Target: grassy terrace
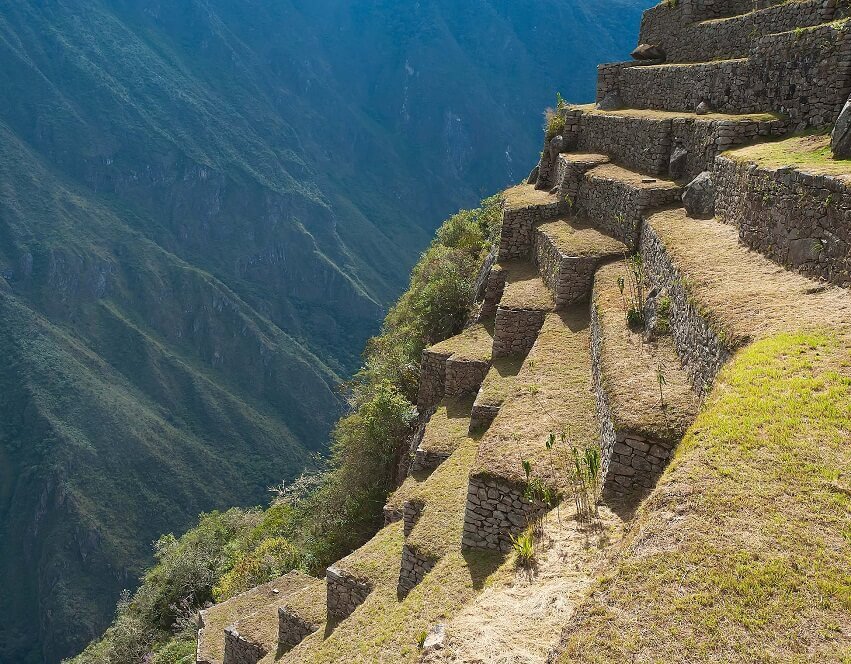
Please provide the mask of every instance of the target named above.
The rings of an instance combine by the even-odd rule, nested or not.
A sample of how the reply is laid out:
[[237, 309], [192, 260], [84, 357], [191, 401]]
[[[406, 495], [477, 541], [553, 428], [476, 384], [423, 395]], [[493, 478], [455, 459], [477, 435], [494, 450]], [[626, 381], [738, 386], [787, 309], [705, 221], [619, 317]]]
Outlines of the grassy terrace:
[[553, 296], [542, 280], [535, 266], [527, 261], [502, 262], [499, 267], [506, 272], [506, 283], [502, 298], [499, 304], [500, 308], [509, 309], [520, 309], [544, 311], [553, 311], [555, 307]]
[[565, 480], [566, 454], [555, 454], [553, 460], [554, 474], [544, 445], [549, 434], [565, 431], [573, 444], [581, 447], [598, 441], [594, 400], [591, 389], [590, 335], [587, 305], [548, 314], [538, 338], [515, 380], [516, 387], [509, 395], [487, 433], [482, 439], [472, 473], [518, 482], [525, 480], [521, 462], [524, 458], [532, 462], [534, 474], [557, 485]]
[[419, 551], [439, 560], [432, 572], [400, 602], [396, 590], [403, 541], [400, 521], [379, 532], [380, 543], [370, 543], [371, 552], [365, 557], [360, 550], [340, 563], [341, 567], [351, 572], [365, 569], [368, 560], [370, 578], [379, 581], [365, 603], [330, 633], [322, 630], [311, 636], [290, 653], [268, 657], [264, 662], [414, 662], [419, 659], [418, 636], [436, 623], [444, 621], [477, 595], [487, 582], [509, 578], [513, 573], [512, 563], [497, 554], [467, 553], [461, 556], [460, 543], [469, 470], [475, 456], [476, 442], [468, 437], [449, 459], [415, 489], [416, 496], [425, 502], [426, 508], [407, 542]]
[[[291, 572], [281, 578], [248, 591], [210, 608], [204, 613], [204, 638], [200, 641], [198, 653], [202, 658], [212, 661], [222, 661], [224, 654], [224, 629], [232, 624], [249, 610], [267, 605], [276, 607], [290, 594], [294, 594], [312, 583], [314, 579], [298, 572]], [[275, 626], [277, 628], [277, 616]]]
[[322, 625], [326, 619], [326, 579], [320, 579], [294, 594], [283, 604], [289, 611], [299, 616], [306, 622], [316, 625]]
[[[663, 336], [652, 342], [645, 342], [640, 332], [632, 332], [626, 321], [626, 302], [622, 297], [617, 284], [618, 277], [627, 277], [628, 267], [623, 261], [602, 267], [595, 276], [594, 303], [599, 319], [603, 343], [601, 363], [602, 378], [609, 401], [616, 428], [634, 432], [653, 440], [677, 443], [697, 414], [698, 405], [686, 373], [682, 369], [670, 336]], [[661, 398], [658, 377], [660, 362], [666, 383], [662, 391], [664, 403]]]
[[[650, 109], [627, 109], [606, 111], [597, 109], [594, 104], [571, 106], [571, 109], [580, 110], [589, 114], [598, 115], [610, 115], [630, 118], [658, 120], [675, 119], [692, 119], [698, 121], [755, 121], [764, 122], [783, 119], [782, 115], [774, 113], [763, 113], [736, 115], [717, 113], [711, 113], [700, 115], [690, 112], [654, 110]], [[686, 66], [696, 63], [680, 63]]]
[[557, 197], [544, 190], [539, 190], [535, 189], [534, 185], [522, 184], [506, 190], [502, 195], [504, 200], [505, 208], [509, 210], [517, 209], [539, 205], [547, 205], [558, 202]]
[[421, 447], [426, 451], [450, 456], [466, 439], [469, 425], [469, 418], [473, 400], [472, 396], [460, 398], [447, 398], [440, 405], [426, 426]]
[[612, 180], [622, 182], [637, 189], [650, 189], [654, 190], [665, 189], [680, 189], [679, 185], [673, 181], [657, 177], [650, 177], [614, 164], [604, 164], [588, 171], [585, 177]]
[[851, 181], [851, 159], [835, 159], [830, 149], [830, 136], [822, 134], [807, 134], [778, 141], [762, 143], [728, 152], [724, 155], [740, 162], [752, 162], [763, 168], [772, 170], [784, 167], [792, 167], [800, 171], [814, 175], [828, 175]]
[[622, 255], [628, 252], [626, 245], [622, 242], [602, 233], [593, 226], [589, 220], [578, 217], [567, 217], [543, 223], [537, 225], [537, 230], [550, 238], [553, 243], [563, 254], [576, 257]]
[[610, 574], [599, 582], [563, 635], [560, 662], [805, 662], [851, 662], [851, 354], [851, 338], [846, 330], [782, 333], [762, 340], [742, 351], [721, 373], [702, 414], [688, 433], [653, 495], [642, 507]]
[[732, 348], [738, 347], [750, 340], [762, 338], [787, 330], [839, 325], [851, 319], [851, 295], [847, 290], [821, 285], [801, 275], [784, 269], [758, 253], [750, 251], [739, 244], [737, 229], [713, 220], [690, 220], [682, 209], [659, 212], [648, 218], [648, 223], [659, 236], [666, 250], [682, 273], [685, 287], [692, 302], [706, 317]]
[[496, 358], [482, 385], [476, 399], [476, 404], [485, 406], [500, 407], [504, 402], [511, 392], [515, 383], [515, 379], [521, 368], [524, 359], [515, 357]]
[[428, 348], [434, 352], [448, 354], [457, 360], [471, 360], [490, 361], [493, 337], [493, 321], [488, 321], [483, 323], [478, 323], [469, 327], [459, 334]]

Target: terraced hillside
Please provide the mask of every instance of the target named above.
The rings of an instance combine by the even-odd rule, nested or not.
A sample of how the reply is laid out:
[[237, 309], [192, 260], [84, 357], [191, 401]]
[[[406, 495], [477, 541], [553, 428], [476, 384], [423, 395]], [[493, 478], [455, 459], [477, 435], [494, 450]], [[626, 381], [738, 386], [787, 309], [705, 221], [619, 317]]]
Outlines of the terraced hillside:
[[[827, 134], [851, 94], [851, 27], [844, 4], [834, 0], [767, 2], [679, 0], [646, 11], [640, 41], [664, 49], [665, 58], [600, 66], [597, 106], [561, 105], [550, 119], [542, 159], [526, 183], [505, 191], [500, 239], [482, 273], [478, 303], [464, 332], [423, 351], [418, 408], [427, 423], [405, 480], [385, 505], [385, 526], [369, 543], [328, 569], [325, 581], [278, 607], [278, 633], [236, 641], [234, 634], [260, 604], [238, 596], [214, 610], [230, 612], [234, 627], [200, 632], [198, 663], [373, 662], [849, 661], [851, 646], [851, 159], [832, 154]], [[532, 541], [535, 553], [524, 557], [523, 544]]]

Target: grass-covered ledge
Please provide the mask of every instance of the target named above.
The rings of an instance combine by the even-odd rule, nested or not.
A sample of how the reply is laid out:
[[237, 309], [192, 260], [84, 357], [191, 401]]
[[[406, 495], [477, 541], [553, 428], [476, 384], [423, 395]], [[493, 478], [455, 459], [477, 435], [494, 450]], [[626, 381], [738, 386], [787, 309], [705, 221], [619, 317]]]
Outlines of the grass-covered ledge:
[[744, 349], [720, 374], [716, 387], [650, 499], [644, 505], [612, 568], [597, 585], [564, 634], [557, 662], [659, 661], [672, 662], [816, 661], [847, 662], [851, 656], [851, 451], [851, 333], [843, 330], [778, 334]]

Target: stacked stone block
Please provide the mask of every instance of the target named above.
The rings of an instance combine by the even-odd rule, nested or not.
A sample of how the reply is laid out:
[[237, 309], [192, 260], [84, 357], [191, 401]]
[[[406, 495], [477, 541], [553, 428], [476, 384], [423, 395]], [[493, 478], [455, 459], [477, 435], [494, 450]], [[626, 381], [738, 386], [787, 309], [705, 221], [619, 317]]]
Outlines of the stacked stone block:
[[436, 352], [430, 349], [425, 349], [422, 354], [420, 369], [420, 379], [417, 405], [420, 412], [426, 412], [436, 407], [444, 397], [446, 378], [446, 364], [451, 354]]
[[578, 195], [580, 184], [586, 172], [595, 167], [609, 162], [609, 157], [600, 154], [565, 153], [559, 156], [553, 191], [563, 200], [572, 204]]
[[499, 261], [524, 258], [528, 258], [532, 245], [535, 224], [553, 219], [569, 211], [570, 206], [566, 203], [553, 197], [551, 203], [504, 210], [499, 252]]
[[289, 650], [295, 647], [311, 634], [317, 631], [321, 625], [317, 624], [313, 621], [302, 616], [297, 612], [288, 606], [283, 606], [279, 608], [279, 644], [283, 650]]
[[259, 644], [252, 642], [241, 635], [235, 626], [230, 626], [225, 629], [225, 644], [223, 664], [255, 664], [266, 655], [266, 650]]
[[715, 161], [713, 177], [716, 188], [716, 217], [738, 227], [741, 240], [750, 247], [783, 265], [797, 270], [810, 277], [819, 278], [841, 286], [851, 285], [851, 187], [846, 180], [834, 177], [807, 174], [791, 167], [768, 168], [722, 156]]
[[437, 561], [424, 555], [410, 547], [406, 543], [403, 547], [399, 578], [397, 587], [397, 591], [400, 596], [405, 596], [417, 585], [421, 582], [428, 572], [433, 568]]
[[372, 588], [368, 582], [358, 579], [349, 573], [337, 567], [332, 566], [326, 570], [327, 592], [327, 613], [329, 622], [337, 623], [343, 620], [353, 613], [355, 609], [363, 603], [371, 592]]
[[485, 284], [484, 295], [483, 301], [479, 316], [480, 321], [494, 318], [496, 314], [497, 308], [503, 294], [506, 282], [506, 277], [505, 270], [498, 264], [493, 266], [487, 277]]
[[458, 397], [477, 393], [490, 367], [490, 362], [479, 360], [456, 359], [455, 357], [449, 357], [446, 363], [445, 374], [445, 396]]
[[421, 500], [410, 500], [403, 503], [403, 517], [404, 521], [403, 528], [403, 533], [405, 537], [409, 536], [419, 519], [425, 506]]
[[472, 408], [469, 431], [471, 434], [477, 432], [487, 429], [499, 413], [500, 408], [497, 406], [475, 402]]
[[512, 550], [511, 535], [516, 535], [522, 532], [536, 519], [545, 513], [546, 509], [545, 505], [527, 500], [524, 496], [523, 487], [485, 476], [474, 476], [470, 478], [466, 507], [462, 547], [466, 549], [487, 549], [500, 551], [506, 553]]
[[544, 322], [546, 312], [541, 310], [504, 308], [500, 306], [497, 311], [494, 331], [492, 357], [497, 358], [515, 355], [524, 355], [530, 351]]
[[690, 298], [686, 288], [686, 282], [666, 251], [663, 243], [650, 223], [645, 223], [641, 232], [640, 252], [649, 277], [656, 288], [667, 290], [671, 301], [669, 323], [677, 352], [697, 393], [703, 395], [708, 393], [718, 372], [732, 356], [731, 349], [724, 343], [723, 335], [718, 332]]
[[629, 108], [693, 112], [701, 102], [707, 102], [712, 109], [722, 113], [741, 114], [775, 111], [787, 114], [798, 127], [819, 126], [831, 122], [837, 117], [851, 89], [851, 28], [844, 22], [765, 36], [756, 41], [747, 58], [695, 64], [640, 66], [608, 66], [600, 75], [597, 98], [601, 99], [614, 90]]
[[557, 309], [587, 300], [590, 295], [595, 270], [600, 260], [598, 256], [571, 256], [563, 253], [548, 235], [538, 230], [536, 234], [535, 247], [535, 261], [544, 282], [553, 293]]
[[660, 46], [667, 53], [667, 61], [685, 63], [747, 57], [754, 42], [762, 36], [791, 31], [800, 27], [809, 27], [829, 22], [845, 14], [835, 0], [805, 0], [784, 3], [752, 11], [752, 6], [740, 14], [726, 18], [691, 22], [683, 20], [684, 11], [664, 4], [645, 12], [641, 27], [639, 42]]

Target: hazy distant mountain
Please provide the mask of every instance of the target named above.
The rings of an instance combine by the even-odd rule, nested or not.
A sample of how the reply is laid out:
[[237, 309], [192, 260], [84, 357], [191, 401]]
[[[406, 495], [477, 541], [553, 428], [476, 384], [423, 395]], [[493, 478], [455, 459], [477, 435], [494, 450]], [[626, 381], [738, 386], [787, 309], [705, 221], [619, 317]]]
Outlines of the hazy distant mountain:
[[646, 1], [532, 0], [315, 0], [299, 3], [288, 0], [0, 0], [0, 589], [0, 663], [55, 662], [79, 649], [106, 626], [121, 588], [133, 586], [158, 534], [184, 528], [204, 509], [265, 502], [265, 487], [297, 474], [314, 450], [321, 449], [341, 407], [335, 386], [355, 368], [360, 351], [436, 226], [449, 212], [526, 175], [540, 146], [534, 119], [559, 91], [568, 99], [591, 99], [596, 63], [626, 55]]

